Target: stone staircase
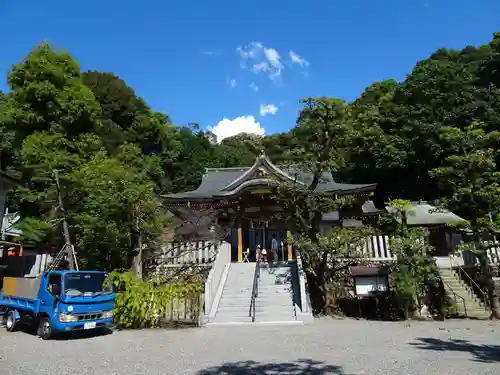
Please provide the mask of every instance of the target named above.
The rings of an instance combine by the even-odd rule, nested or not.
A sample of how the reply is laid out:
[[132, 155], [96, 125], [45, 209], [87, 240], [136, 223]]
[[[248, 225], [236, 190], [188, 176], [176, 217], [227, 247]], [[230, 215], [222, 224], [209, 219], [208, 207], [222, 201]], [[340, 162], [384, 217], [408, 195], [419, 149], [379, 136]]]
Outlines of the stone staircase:
[[249, 316], [250, 303], [255, 269], [255, 263], [231, 263], [222, 293], [215, 317], [214, 323], [218, 324], [237, 323], [251, 323], [251, 319]]
[[[460, 314], [461, 315], [471, 318], [480, 319], [488, 319], [490, 313], [484, 308], [484, 304], [479, 299], [466, 284], [464, 284], [454, 272], [448, 268], [440, 268], [440, 272], [442, 280], [445, 285], [445, 289], [450, 298], [455, 299], [454, 294], [450, 291], [453, 291], [458, 297], [456, 298], [457, 302], [457, 307]], [[465, 302], [465, 308], [463, 307]]]
[[296, 322], [296, 315], [294, 303], [294, 295], [292, 282], [291, 267], [285, 264], [268, 267], [265, 265], [261, 265], [260, 279], [259, 282], [258, 296], [256, 300], [256, 322]]
[[[255, 308], [255, 323], [302, 324], [296, 318], [293, 297], [293, 290], [291, 273], [292, 268], [287, 265], [280, 265], [268, 268], [265, 264], [261, 264], [258, 295]], [[256, 263], [231, 263], [216, 313], [213, 321], [207, 324], [207, 326], [233, 324], [252, 324], [252, 319], [249, 315], [255, 267]]]

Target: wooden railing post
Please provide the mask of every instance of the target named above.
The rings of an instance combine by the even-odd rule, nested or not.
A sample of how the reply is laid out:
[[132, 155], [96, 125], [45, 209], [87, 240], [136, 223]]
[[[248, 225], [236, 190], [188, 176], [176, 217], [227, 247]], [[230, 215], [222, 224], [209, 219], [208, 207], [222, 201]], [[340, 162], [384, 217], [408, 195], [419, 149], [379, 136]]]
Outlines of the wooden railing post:
[[291, 231], [289, 230], [286, 231], [287, 241], [287, 260], [289, 261], [293, 260], [292, 242], [292, 238]]
[[237, 243], [238, 249], [238, 261], [240, 264], [243, 260], [243, 247], [242, 228], [242, 223], [241, 218], [238, 218], [237, 241], [239, 242]]

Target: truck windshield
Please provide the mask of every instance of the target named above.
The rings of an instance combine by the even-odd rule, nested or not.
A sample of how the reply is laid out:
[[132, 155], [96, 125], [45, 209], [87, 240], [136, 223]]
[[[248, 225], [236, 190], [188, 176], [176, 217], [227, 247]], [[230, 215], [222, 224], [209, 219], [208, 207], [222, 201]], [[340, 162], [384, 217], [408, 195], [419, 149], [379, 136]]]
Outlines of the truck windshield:
[[112, 292], [107, 278], [107, 274], [102, 273], [76, 272], [74, 273], [69, 273], [64, 276], [64, 294], [71, 297], [84, 296], [94, 296]]

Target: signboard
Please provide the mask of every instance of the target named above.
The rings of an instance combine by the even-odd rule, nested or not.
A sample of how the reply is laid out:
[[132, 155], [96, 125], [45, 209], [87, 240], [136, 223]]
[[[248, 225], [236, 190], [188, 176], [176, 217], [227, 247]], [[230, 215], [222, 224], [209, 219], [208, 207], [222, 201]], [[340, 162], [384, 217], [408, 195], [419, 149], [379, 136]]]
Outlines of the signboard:
[[361, 277], [355, 277], [356, 293], [357, 295], [362, 296], [370, 295], [371, 293], [376, 292], [387, 291], [388, 287], [387, 278], [386, 276], [365, 276]]

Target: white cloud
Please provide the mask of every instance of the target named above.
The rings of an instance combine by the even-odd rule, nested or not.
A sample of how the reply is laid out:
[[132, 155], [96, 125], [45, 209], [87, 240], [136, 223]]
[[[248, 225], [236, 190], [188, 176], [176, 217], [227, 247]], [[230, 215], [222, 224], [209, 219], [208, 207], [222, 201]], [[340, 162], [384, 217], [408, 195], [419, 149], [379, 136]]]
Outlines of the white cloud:
[[232, 77], [227, 76], [226, 78], [226, 82], [231, 88], [235, 88], [237, 84], [237, 83], [236, 79], [230, 78]]
[[291, 59], [292, 63], [296, 64], [302, 67], [307, 67], [311, 64], [304, 58], [303, 58], [294, 52], [295, 51], [290, 50], [289, 53], [290, 61]]
[[259, 91], [259, 87], [253, 82], [248, 86], [255, 92], [258, 92]]
[[278, 108], [276, 105], [272, 104], [261, 104], [260, 106], [260, 110], [259, 112], [261, 116], [265, 116], [269, 114], [274, 115], [275, 115], [278, 110]]
[[221, 142], [225, 138], [231, 137], [241, 133], [246, 133], [259, 135], [264, 136], [265, 130], [260, 124], [253, 116], [250, 115], [246, 116], [241, 116], [234, 119], [233, 120], [225, 118], [219, 122], [216, 126], [208, 129], [217, 136], [217, 142]]
[[270, 79], [276, 82], [280, 79], [284, 66], [281, 60], [281, 58], [277, 50], [273, 48], [266, 48], [262, 42], [251, 42], [250, 44], [244, 47], [238, 46], [237, 51], [240, 56], [240, 67], [243, 69], [251, 69], [255, 74], [263, 73], [267, 74]]

